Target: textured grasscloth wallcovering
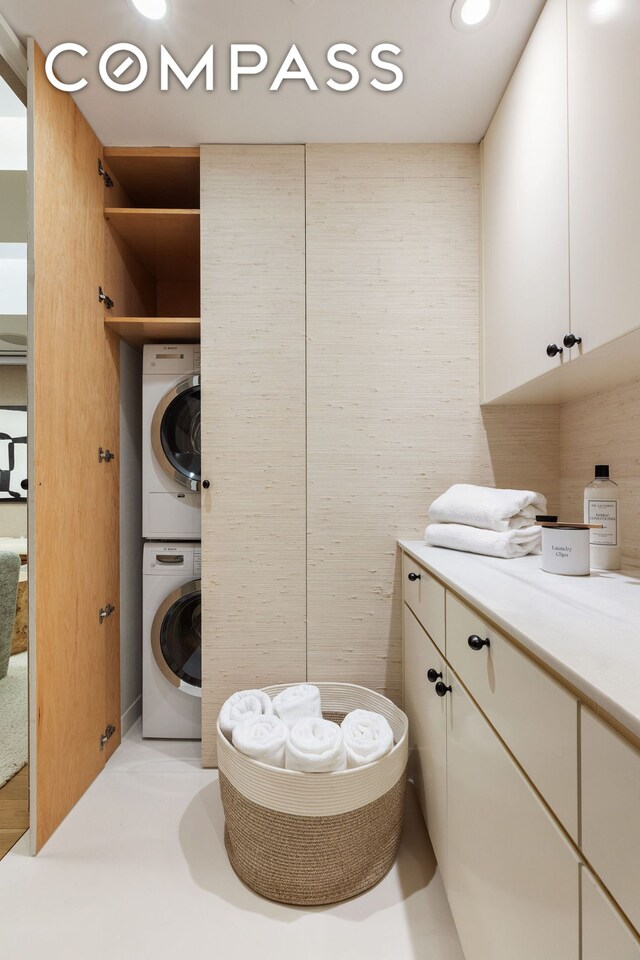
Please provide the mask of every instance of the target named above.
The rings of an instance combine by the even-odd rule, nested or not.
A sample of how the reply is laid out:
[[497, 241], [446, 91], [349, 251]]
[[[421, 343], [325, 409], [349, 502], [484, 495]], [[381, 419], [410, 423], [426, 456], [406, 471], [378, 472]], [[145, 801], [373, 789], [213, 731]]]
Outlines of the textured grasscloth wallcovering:
[[[479, 150], [474, 145], [332, 145], [307, 147], [307, 371], [308, 677], [359, 682], [401, 698], [401, 582], [396, 537], [421, 537], [429, 503], [454, 481], [532, 487], [548, 494], [551, 509], [558, 509], [558, 407], [479, 408]], [[509, 351], [523, 346], [505, 344], [504, 362], [509, 363]]]
[[306, 669], [305, 628], [306, 589], [305, 578], [305, 273], [304, 146], [203, 146], [201, 160], [202, 273], [202, 400], [203, 474], [212, 484], [202, 495], [203, 682], [203, 763], [208, 766], [216, 762], [215, 723], [224, 700], [235, 690], [303, 679]]
[[640, 380], [613, 389], [565, 404], [560, 409], [561, 447], [561, 515], [569, 520], [582, 519], [583, 501], [583, 488], [593, 478], [593, 468], [596, 463], [610, 463], [612, 478], [619, 482], [624, 501], [621, 509], [623, 554], [640, 562], [640, 444]]
[[[203, 309], [202, 315], [204, 476], [211, 476], [211, 489], [203, 494], [203, 761], [215, 763], [215, 720], [222, 700], [235, 689], [303, 678], [306, 666], [309, 679], [359, 682], [401, 699], [401, 587], [397, 537], [422, 537], [429, 503], [454, 481], [532, 487], [546, 492], [553, 510], [558, 506], [558, 407], [479, 409], [479, 150], [474, 145], [310, 146], [306, 150], [306, 229], [304, 147], [203, 147], [202, 159]], [[521, 346], [505, 344], [505, 361]], [[306, 238], [306, 358], [305, 353], [305, 234]]]

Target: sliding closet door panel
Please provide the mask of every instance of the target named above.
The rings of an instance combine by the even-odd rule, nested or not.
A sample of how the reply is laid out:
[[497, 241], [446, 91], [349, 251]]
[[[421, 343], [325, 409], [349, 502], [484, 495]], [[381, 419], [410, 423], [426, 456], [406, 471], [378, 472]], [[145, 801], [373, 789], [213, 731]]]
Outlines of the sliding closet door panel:
[[478, 150], [476, 146], [314, 145], [307, 148], [308, 489], [308, 672], [310, 679], [360, 682], [399, 700], [401, 696], [401, 568], [395, 538], [420, 535], [433, 496], [454, 480], [491, 481], [491, 469], [478, 404]]
[[306, 677], [305, 621], [306, 599], [305, 568], [305, 251], [304, 148], [300, 146], [203, 146], [201, 156], [202, 286], [202, 474], [211, 484], [202, 496], [203, 684], [203, 763], [216, 764], [215, 725], [221, 704], [234, 691], [275, 682], [297, 681]]
[[[31, 50], [33, 185], [35, 286], [33, 312], [34, 340], [32, 350], [34, 369], [33, 442], [35, 473], [31, 478], [35, 518], [35, 541], [30, 558], [36, 575], [36, 847], [40, 848], [100, 770], [119, 738], [118, 659], [117, 613], [101, 626], [98, 611], [108, 603], [118, 606], [118, 462], [98, 463], [99, 445], [117, 452], [119, 441], [118, 357], [113, 340], [105, 336], [98, 286], [103, 285], [105, 233], [103, 214], [103, 183], [96, 170], [102, 147], [69, 96], [53, 88], [45, 78], [43, 53], [36, 47]], [[116, 725], [116, 733], [103, 752], [99, 739], [109, 721]]]

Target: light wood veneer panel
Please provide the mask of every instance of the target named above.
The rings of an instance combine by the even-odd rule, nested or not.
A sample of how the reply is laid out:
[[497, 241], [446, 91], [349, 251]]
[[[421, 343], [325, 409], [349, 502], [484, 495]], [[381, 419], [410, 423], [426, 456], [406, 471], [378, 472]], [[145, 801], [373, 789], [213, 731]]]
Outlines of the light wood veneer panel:
[[422, 534], [429, 504], [454, 481], [539, 488], [554, 502], [557, 494], [558, 408], [479, 409], [479, 149], [473, 145], [315, 145], [307, 147], [308, 451], [308, 670], [310, 679], [354, 681], [401, 699], [401, 566], [395, 538]]
[[119, 728], [103, 753], [98, 741], [108, 722], [120, 725], [118, 612], [101, 627], [97, 611], [109, 601], [119, 607], [119, 511], [118, 460], [109, 465], [98, 463], [98, 446], [119, 451], [119, 347], [116, 335], [104, 330], [103, 308], [98, 301], [98, 285], [104, 285], [105, 227], [103, 212], [103, 183], [96, 171], [103, 149], [70, 96], [56, 90], [45, 78], [43, 53], [35, 46], [31, 71], [34, 168], [34, 251], [35, 265], [33, 369], [35, 396], [30, 416], [35, 469], [30, 481], [35, 513], [36, 543], [30, 543], [31, 582], [36, 588], [36, 844], [39, 849], [86, 789], [119, 741]]
[[294, 146], [203, 146], [201, 176], [202, 244], [202, 403], [203, 475], [212, 485], [202, 496], [203, 684], [203, 764], [216, 763], [216, 719], [223, 701], [237, 689], [304, 679], [306, 673], [305, 630], [305, 326], [304, 147]]

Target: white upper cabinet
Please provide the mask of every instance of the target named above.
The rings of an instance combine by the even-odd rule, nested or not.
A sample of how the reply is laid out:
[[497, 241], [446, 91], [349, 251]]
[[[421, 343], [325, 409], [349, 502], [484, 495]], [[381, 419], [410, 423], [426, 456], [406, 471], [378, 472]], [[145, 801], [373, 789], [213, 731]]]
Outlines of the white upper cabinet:
[[567, 63], [566, 0], [548, 0], [528, 45], [486, 135], [483, 146], [483, 401], [489, 402], [560, 365], [568, 351], [549, 358], [546, 346], [555, 343], [562, 347], [562, 338], [569, 330], [568, 170], [567, 141]]
[[581, 337], [584, 354], [637, 328], [640, 324], [640, 117], [636, 94], [640, 85], [640, 3], [636, 0], [590, 0], [568, 0], [568, 36], [571, 294], [572, 328]]
[[542, 14], [483, 143], [483, 403], [561, 402], [637, 378], [640, 360], [640, 122], [636, 92], [640, 83], [640, 3], [636, 0], [548, 0]]

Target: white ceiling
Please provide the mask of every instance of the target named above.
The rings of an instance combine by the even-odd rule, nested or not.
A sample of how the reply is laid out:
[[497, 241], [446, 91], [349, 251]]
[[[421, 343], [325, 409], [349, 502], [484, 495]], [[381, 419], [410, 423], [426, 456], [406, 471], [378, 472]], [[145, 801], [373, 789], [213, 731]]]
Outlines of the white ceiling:
[[[501, 0], [496, 17], [482, 30], [466, 34], [454, 30], [450, 21], [451, 0], [311, 0], [296, 0], [168, 0], [171, 12], [165, 20], [155, 22], [143, 19], [126, 0], [0, 0], [0, 10], [23, 41], [33, 35], [45, 52], [65, 40], [80, 43], [91, 51], [85, 62], [71, 54], [67, 63], [78, 79], [78, 65], [82, 65], [90, 85], [74, 97], [104, 145], [193, 145], [209, 142], [478, 142], [482, 137], [541, 10], [545, 0]], [[110, 91], [98, 80], [97, 61], [106, 47], [120, 40], [136, 44], [149, 56], [150, 73], [143, 87], [126, 94]], [[174, 84], [168, 93], [159, 92], [159, 46], [163, 42], [188, 74], [210, 42], [216, 45], [216, 91], [205, 92], [202, 77], [188, 92]], [[405, 72], [405, 84], [393, 93], [378, 93], [368, 85], [374, 74], [368, 60], [370, 48], [381, 42], [396, 43], [404, 50], [399, 60]], [[335, 93], [325, 86], [331, 73], [325, 59], [328, 47], [337, 42], [351, 42], [360, 52], [355, 63], [362, 67], [362, 83], [350, 93]], [[244, 78], [239, 93], [229, 92], [228, 71], [229, 43], [260, 43], [270, 54], [270, 64], [264, 75]], [[274, 94], [268, 88], [292, 42], [297, 42], [321, 89], [312, 94], [302, 81], [290, 81]], [[59, 71], [62, 80], [72, 79], [64, 70]]]

